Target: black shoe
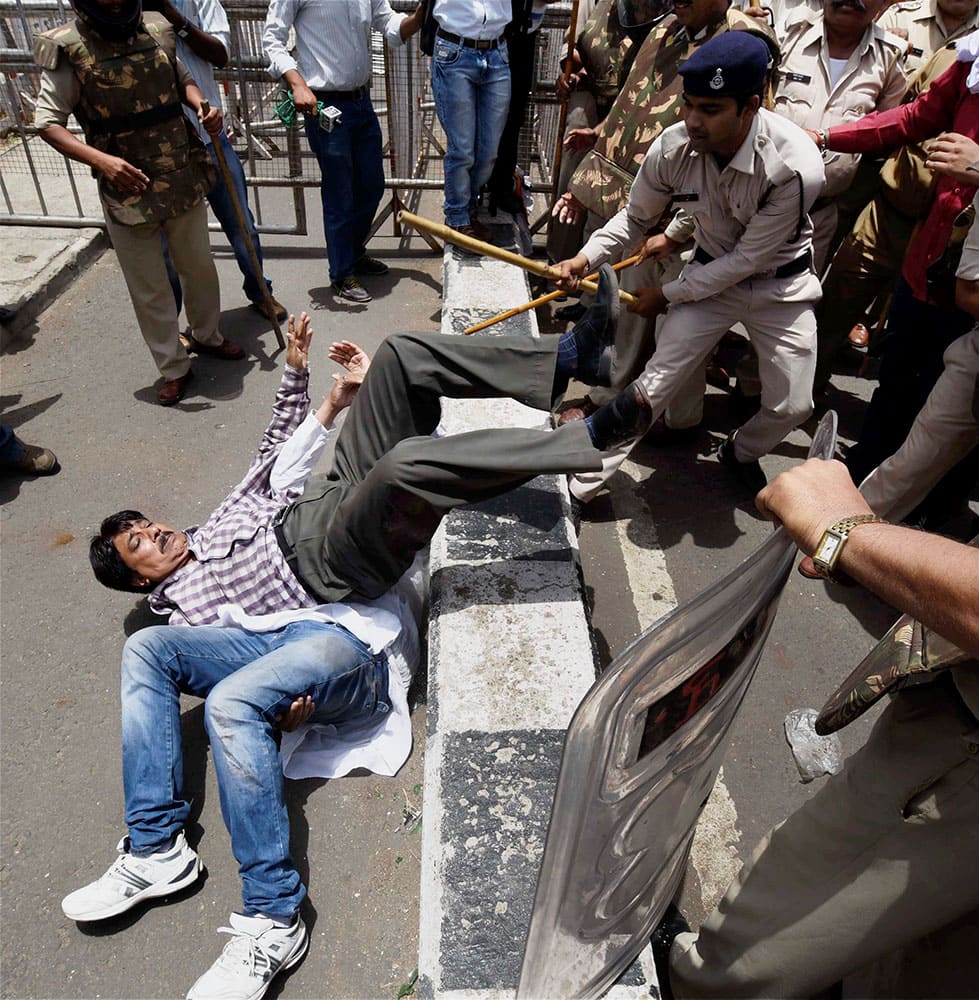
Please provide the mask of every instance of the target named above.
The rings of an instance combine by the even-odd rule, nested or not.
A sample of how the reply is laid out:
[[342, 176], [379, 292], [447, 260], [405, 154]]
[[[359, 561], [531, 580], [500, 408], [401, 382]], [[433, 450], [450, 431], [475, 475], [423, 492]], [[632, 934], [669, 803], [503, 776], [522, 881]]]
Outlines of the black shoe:
[[633, 382], [611, 402], [602, 406], [586, 420], [594, 447], [601, 451], [605, 451], [641, 436], [649, 428], [652, 421], [650, 404], [638, 382]]
[[559, 308], [554, 311], [554, 318], [564, 322], [575, 322], [583, 317], [587, 311], [587, 307], [578, 301]]
[[339, 298], [359, 304], [365, 304], [372, 301], [372, 297], [366, 290], [355, 276], [351, 275], [339, 282], [334, 282], [332, 287], [335, 295]]
[[729, 469], [743, 486], [756, 494], [767, 485], [767, 479], [758, 461], [742, 462], [735, 457], [734, 440], [736, 432], [732, 432], [721, 444], [717, 451], [719, 463]]
[[619, 310], [618, 283], [612, 265], [604, 264], [600, 270], [598, 288], [593, 303], [571, 332], [574, 338], [577, 350], [577, 367], [576, 376], [578, 380], [592, 386], [610, 386], [612, 354], [612, 343], [617, 325]]
[[354, 262], [354, 273], [369, 276], [380, 276], [389, 273], [389, 267], [382, 261], [376, 258], [371, 257], [365, 254], [359, 258]]
[[653, 932], [650, 943], [659, 986], [659, 993], [662, 1000], [674, 1000], [669, 977], [669, 955], [673, 942], [678, 935], [690, 931], [689, 925], [677, 907], [671, 903]]

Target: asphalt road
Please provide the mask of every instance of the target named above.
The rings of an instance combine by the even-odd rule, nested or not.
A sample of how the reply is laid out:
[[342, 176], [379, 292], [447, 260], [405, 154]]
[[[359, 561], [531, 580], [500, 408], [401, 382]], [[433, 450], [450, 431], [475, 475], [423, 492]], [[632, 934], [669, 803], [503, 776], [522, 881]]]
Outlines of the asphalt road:
[[[124, 831], [119, 767], [118, 662], [124, 636], [148, 622], [141, 600], [96, 586], [87, 567], [86, 541], [106, 513], [131, 505], [178, 526], [202, 521], [244, 470], [265, 424], [283, 361], [268, 325], [243, 304], [235, 263], [216, 234], [226, 333], [248, 348], [248, 362], [194, 361], [199, 377], [183, 404], [167, 410], [155, 404], [155, 370], [137, 332], [116, 258], [107, 253], [72, 285], [2, 357], [4, 417], [28, 440], [53, 447], [64, 467], [52, 480], [1, 480], [3, 618], [2, 781], [2, 995], [9, 998], [164, 997], [179, 996], [216, 956], [225, 939], [214, 933], [239, 903], [239, 886], [207, 757], [200, 705], [188, 698], [184, 716], [189, 781], [196, 803], [192, 835], [208, 868], [208, 879], [169, 905], [149, 907], [102, 926], [83, 928], [63, 918], [61, 896], [104, 872]], [[416, 965], [420, 835], [404, 828], [404, 806], [420, 807], [424, 703], [416, 692], [416, 751], [399, 776], [290, 783], [294, 854], [310, 879], [311, 951], [306, 961], [268, 993], [299, 998], [394, 998]], [[733, 424], [723, 393], [710, 392], [704, 430], [696, 441], [671, 449], [643, 446], [585, 517], [581, 538], [584, 572], [599, 647], [608, 660], [675, 601], [691, 596], [736, 564], [771, 530], [716, 463], [711, 450]], [[864, 592], [806, 581], [792, 574], [765, 656], [733, 732], [721, 785], [711, 802], [684, 888], [683, 905], [695, 924], [713, 904], [757, 839], [815, 787], [801, 785], [782, 733], [783, 716], [794, 707], [818, 706], [896, 615]], [[314, 319], [313, 394], [330, 386], [324, 343], [342, 336], [373, 349], [386, 334], [405, 329], [437, 329], [441, 300], [441, 261], [417, 240], [407, 253], [388, 234], [371, 247], [393, 267], [390, 276], [370, 282], [377, 298], [369, 307], [337, 306], [330, 295], [321, 238], [267, 238], [267, 268], [280, 299], [291, 309], [309, 308]], [[837, 397], [843, 441], [853, 438], [870, 383], [843, 378]], [[802, 428], [763, 463], [770, 475], [799, 460], [809, 444]], [[844, 732], [845, 747], [860, 743], [866, 721]]]
[[[240, 276], [220, 233], [213, 237], [222, 287], [222, 331], [248, 349], [247, 362], [194, 361], [197, 378], [183, 403], [169, 410], [155, 404], [156, 371], [137, 330], [115, 254], [106, 253], [62, 294], [2, 357], [4, 418], [28, 441], [52, 447], [63, 470], [51, 479], [0, 479], [2, 530], [2, 867], [2, 995], [8, 998], [181, 997], [228, 940], [215, 932], [240, 904], [240, 887], [208, 759], [200, 702], [184, 699], [187, 781], [196, 798], [191, 840], [198, 843], [209, 877], [170, 905], [146, 907], [103, 925], [78, 926], [62, 917], [59, 901], [66, 893], [104, 873], [123, 833], [118, 694], [119, 658], [125, 635], [150, 622], [141, 599], [97, 586], [87, 563], [87, 540], [107, 513], [132, 506], [177, 526], [201, 522], [245, 471], [267, 421], [284, 361], [268, 323], [247, 307], [240, 291]], [[414, 710], [415, 752], [398, 776], [288, 783], [294, 857], [309, 878], [310, 953], [306, 961], [267, 994], [312, 998], [394, 998], [417, 964], [420, 827], [404, 828], [404, 806], [420, 808], [425, 714], [423, 702]], [[386, 335], [404, 329], [436, 330], [441, 310], [441, 260], [416, 239], [407, 254], [389, 234], [371, 246], [392, 265], [389, 276], [369, 281], [376, 300], [367, 307], [336, 305], [330, 292], [322, 238], [314, 233], [309, 238], [273, 237], [265, 241], [266, 265], [278, 298], [291, 310], [310, 309], [316, 333], [311, 354], [311, 396], [328, 391], [335, 366], [326, 359], [326, 344], [343, 336], [373, 350]], [[319, 221], [310, 195], [311, 224]]]

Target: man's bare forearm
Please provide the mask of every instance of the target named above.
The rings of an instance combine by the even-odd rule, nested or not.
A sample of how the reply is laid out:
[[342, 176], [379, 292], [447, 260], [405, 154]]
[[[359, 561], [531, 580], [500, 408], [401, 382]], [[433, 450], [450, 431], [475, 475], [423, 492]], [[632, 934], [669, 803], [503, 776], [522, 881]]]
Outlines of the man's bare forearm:
[[838, 563], [846, 573], [893, 606], [912, 616], [970, 653], [979, 655], [979, 549], [936, 535], [896, 525], [884, 524], [866, 524], [853, 529]]

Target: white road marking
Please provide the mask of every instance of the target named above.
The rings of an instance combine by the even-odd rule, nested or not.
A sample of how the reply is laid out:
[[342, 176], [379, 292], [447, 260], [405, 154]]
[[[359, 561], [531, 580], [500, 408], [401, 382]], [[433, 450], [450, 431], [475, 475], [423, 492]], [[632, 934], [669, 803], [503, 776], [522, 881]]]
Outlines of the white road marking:
[[[616, 530], [640, 626], [644, 628], [678, 605], [676, 594], [648, 507], [642, 499], [640, 490], [616, 490], [612, 497]], [[722, 768], [696, 829], [690, 859], [698, 876], [705, 913], [712, 911], [741, 867], [736, 844], [742, 838], [737, 826], [736, 807], [724, 783]], [[647, 477], [649, 471], [627, 460], [619, 472], [637, 484]]]

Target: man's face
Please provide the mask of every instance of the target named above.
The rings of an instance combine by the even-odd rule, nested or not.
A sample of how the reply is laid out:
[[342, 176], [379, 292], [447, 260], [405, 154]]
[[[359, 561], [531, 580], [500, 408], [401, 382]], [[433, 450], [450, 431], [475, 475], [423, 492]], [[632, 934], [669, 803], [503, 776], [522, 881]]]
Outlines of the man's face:
[[133, 523], [115, 536], [113, 542], [123, 562], [133, 573], [134, 582], [139, 586], [154, 585], [162, 581], [190, 558], [186, 533], [175, 530], [165, 525], [143, 519]]
[[677, 19], [687, 30], [692, 35], [696, 35], [710, 22], [722, 16], [728, 7], [728, 0], [674, 0], [674, 13]]
[[757, 106], [757, 99], [748, 102], [739, 114], [737, 101], [731, 97], [696, 97], [683, 93], [682, 114], [693, 149], [699, 153], [714, 153], [730, 156], [736, 151], [744, 137], [749, 120]]
[[978, 0], [938, 0], [937, 6], [942, 13], [955, 20], [963, 20], [969, 17], [979, 6]]
[[887, 0], [824, 0], [824, 20], [832, 27], [849, 32], [864, 31], [884, 5]]

